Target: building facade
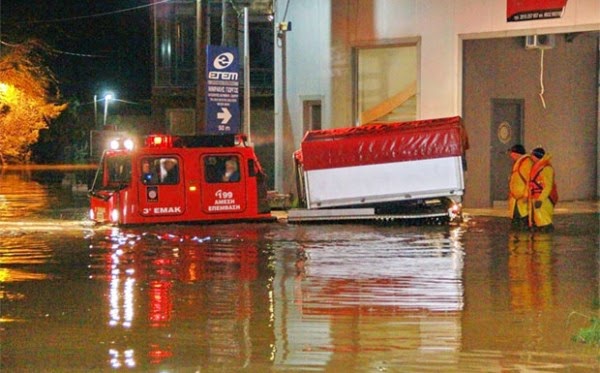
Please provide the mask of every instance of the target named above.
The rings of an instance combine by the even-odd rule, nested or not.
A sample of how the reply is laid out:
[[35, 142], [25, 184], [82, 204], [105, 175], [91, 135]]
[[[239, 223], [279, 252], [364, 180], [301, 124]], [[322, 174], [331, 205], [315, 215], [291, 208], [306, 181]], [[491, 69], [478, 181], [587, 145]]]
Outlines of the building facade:
[[[205, 49], [208, 44], [217, 45], [221, 44], [221, 34], [222, 0], [174, 0], [167, 2], [158, 2], [151, 8], [153, 34], [152, 108], [155, 126], [170, 133], [181, 135], [202, 134], [204, 118], [203, 111], [204, 91], [202, 86], [205, 79]], [[271, 0], [233, 0], [233, 18], [238, 20], [238, 42], [241, 57], [243, 48], [243, 7], [248, 6], [250, 11], [251, 55], [251, 83], [253, 97], [272, 96], [272, 49], [264, 48], [264, 43], [259, 42], [266, 27], [271, 35], [271, 27], [267, 17], [271, 8]], [[270, 60], [266, 67], [264, 62], [265, 56]], [[272, 45], [272, 40], [269, 35], [268, 44]]]
[[355, 126], [374, 121], [393, 121], [462, 115], [471, 140], [467, 160], [465, 204], [470, 207], [486, 207], [505, 199], [510, 162], [505, 153], [509, 143], [521, 142], [529, 149], [542, 144], [552, 155], [562, 200], [592, 199], [600, 196], [599, 62], [600, 1], [592, 0], [569, 0], [560, 18], [507, 22], [507, 0], [307, 0], [289, 2], [288, 7], [275, 7], [275, 22], [293, 22], [293, 31], [275, 31], [275, 188], [282, 191], [294, 191], [292, 152], [297, 149], [305, 131], [311, 129]]
[[152, 6], [153, 45], [152, 110], [154, 126], [158, 129], [167, 131], [175, 134], [190, 135], [197, 133], [196, 96], [197, 92], [196, 85], [199, 71], [197, 63], [197, 45], [196, 28], [197, 22], [195, 1], [173, 1]]

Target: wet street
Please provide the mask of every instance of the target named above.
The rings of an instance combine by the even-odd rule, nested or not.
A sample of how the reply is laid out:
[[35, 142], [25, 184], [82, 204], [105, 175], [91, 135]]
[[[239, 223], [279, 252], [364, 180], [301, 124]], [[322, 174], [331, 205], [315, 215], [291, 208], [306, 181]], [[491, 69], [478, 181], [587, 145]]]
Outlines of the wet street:
[[573, 341], [573, 337], [598, 313], [600, 290], [599, 213], [557, 215], [553, 234], [512, 233], [507, 218], [470, 215], [460, 227], [341, 224], [317, 225], [288, 225], [284, 223], [198, 225], [162, 225], [120, 228], [91, 226], [86, 220], [87, 195], [61, 186], [61, 171], [7, 171], [0, 175], [0, 371], [6, 372], [43, 371], [100, 371], [123, 370], [159, 372], [247, 371], [476, 372], [596, 372], [600, 370], [600, 347]]

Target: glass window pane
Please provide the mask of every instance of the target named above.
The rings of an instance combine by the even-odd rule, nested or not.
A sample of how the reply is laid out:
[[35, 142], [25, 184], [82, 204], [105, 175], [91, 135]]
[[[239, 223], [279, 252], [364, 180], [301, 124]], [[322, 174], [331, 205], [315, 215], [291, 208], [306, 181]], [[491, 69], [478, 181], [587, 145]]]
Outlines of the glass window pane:
[[142, 182], [147, 185], [155, 185], [178, 184], [180, 179], [180, 168], [178, 159], [173, 157], [157, 157], [153, 158], [143, 158], [141, 164], [141, 168]]
[[231, 183], [240, 181], [239, 160], [238, 156], [228, 155], [220, 155], [218, 156], [209, 156], [204, 158], [204, 170], [206, 183]]
[[128, 184], [130, 180], [131, 176], [131, 161], [129, 156], [116, 156], [107, 158], [106, 163], [106, 167], [108, 174], [108, 186], [112, 186], [119, 185]]
[[[357, 84], [357, 108], [359, 119], [363, 112], [382, 110], [374, 121], [383, 122], [416, 120], [417, 110], [417, 96], [413, 95], [404, 101], [396, 100], [402, 93], [408, 91], [417, 81], [417, 46], [413, 45], [403, 46], [379, 47], [358, 49]], [[382, 108], [390, 105], [394, 108], [390, 111]]]

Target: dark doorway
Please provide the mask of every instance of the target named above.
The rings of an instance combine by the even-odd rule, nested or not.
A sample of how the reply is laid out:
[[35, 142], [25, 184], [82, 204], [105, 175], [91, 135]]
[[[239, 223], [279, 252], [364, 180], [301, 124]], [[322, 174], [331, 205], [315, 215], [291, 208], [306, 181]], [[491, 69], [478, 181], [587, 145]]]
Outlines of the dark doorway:
[[319, 130], [322, 128], [321, 119], [321, 110], [322, 106], [321, 104], [321, 100], [304, 100], [303, 103], [303, 127], [304, 133], [311, 130]]
[[490, 177], [491, 187], [490, 193], [492, 205], [494, 201], [506, 201], [508, 196], [508, 182], [512, 166], [512, 161], [507, 154], [507, 150], [514, 145], [522, 142], [522, 132], [524, 100], [520, 99], [492, 99], [491, 132], [490, 166], [491, 178]]

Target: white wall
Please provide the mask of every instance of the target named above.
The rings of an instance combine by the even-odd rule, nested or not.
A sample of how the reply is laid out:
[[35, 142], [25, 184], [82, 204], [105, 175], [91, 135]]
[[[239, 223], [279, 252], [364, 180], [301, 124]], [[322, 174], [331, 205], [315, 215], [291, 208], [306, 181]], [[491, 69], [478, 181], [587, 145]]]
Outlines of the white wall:
[[[420, 77], [417, 90], [418, 106], [417, 116], [423, 119], [461, 114], [462, 66], [462, 39], [521, 35], [539, 33], [551, 33], [600, 30], [600, 0], [569, 0], [562, 19], [506, 23], [506, 0], [303, 0], [290, 2], [287, 18], [293, 22], [294, 28], [287, 36], [287, 92], [282, 91], [282, 78], [278, 72], [282, 65], [281, 49], [276, 49], [276, 154], [276, 185], [277, 190], [290, 192], [284, 185], [284, 180], [292, 180], [291, 173], [282, 160], [292, 155], [284, 147], [296, 148], [302, 136], [298, 132], [302, 125], [300, 95], [323, 95], [323, 127], [345, 127], [354, 124], [353, 111], [352, 48], [358, 46], [393, 44], [408, 40], [419, 40]], [[287, 138], [283, 132], [289, 124], [296, 129]], [[289, 106], [289, 120], [283, 110], [285, 101]], [[276, 9], [276, 18], [280, 19], [284, 9]], [[294, 144], [280, 144], [282, 139]]]
[[[322, 123], [330, 123], [331, 102], [330, 97], [331, 64], [329, 56], [330, 46], [330, 5], [328, 1], [316, 0], [303, 0], [301, 1], [290, 1], [286, 21], [292, 21], [292, 31], [287, 32], [280, 37], [275, 33], [275, 156], [275, 188], [279, 191], [290, 192], [294, 182], [290, 177], [284, 178], [285, 175], [292, 175], [292, 154], [298, 147], [303, 136], [302, 99], [306, 97], [313, 99], [320, 98], [322, 102]], [[283, 19], [285, 3], [280, 1], [275, 10], [275, 28]]]

